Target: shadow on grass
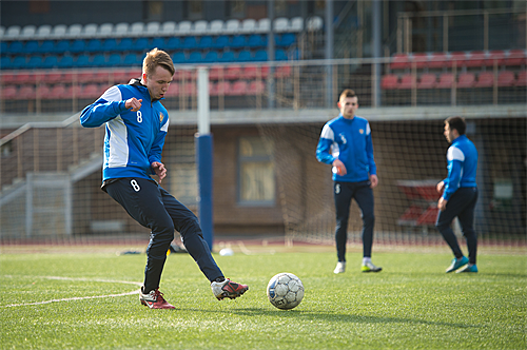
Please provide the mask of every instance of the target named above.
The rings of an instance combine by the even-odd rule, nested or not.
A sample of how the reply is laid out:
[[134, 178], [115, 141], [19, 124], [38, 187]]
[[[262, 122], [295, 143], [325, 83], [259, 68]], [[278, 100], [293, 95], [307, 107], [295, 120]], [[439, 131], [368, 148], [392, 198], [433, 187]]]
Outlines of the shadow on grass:
[[476, 325], [458, 323], [431, 321], [407, 318], [387, 317], [366, 316], [356, 315], [344, 315], [325, 311], [319, 312], [296, 310], [271, 310], [260, 308], [248, 308], [224, 311], [212, 310], [207, 310], [191, 308], [176, 308], [182, 311], [186, 311], [210, 313], [223, 313], [234, 314], [240, 316], [260, 316], [279, 317], [285, 319], [293, 318], [296, 320], [303, 318], [310, 321], [313, 320], [328, 322], [356, 323], [373, 324], [392, 324], [396, 323], [440, 326], [444, 326], [452, 328], [466, 329], [471, 328], [480, 328]]

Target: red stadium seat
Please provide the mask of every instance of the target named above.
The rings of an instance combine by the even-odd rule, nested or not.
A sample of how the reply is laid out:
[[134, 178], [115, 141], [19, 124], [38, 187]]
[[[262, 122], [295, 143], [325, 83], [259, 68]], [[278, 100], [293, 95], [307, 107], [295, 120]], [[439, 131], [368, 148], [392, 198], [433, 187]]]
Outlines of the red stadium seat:
[[226, 69], [225, 74], [225, 79], [232, 80], [236, 80], [241, 78], [242, 74], [242, 70], [240, 66], [230, 66]]
[[231, 85], [231, 83], [227, 81], [221, 81], [223, 82], [218, 82], [216, 85], [216, 89], [217, 95], [231, 95], [232, 90]]
[[21, 100], [31, 99], [35, 99], [36, 97], [36, 90], [34, 86], [30, 85], [27, 85], [20, 88], [17, 95], [17, 99], [23, 99]]
[[128, 75], [128, 71], [126, 70], [120, 69], [122, 70], [117, 70], [113, 71], [113, 83], [116, 84], [127, 84], [133, 77]]
[[51, 91], [51, 89], [49, 85], [41, 84], [36, 91], [37, 92], [36, 97], [42, 99], [50, 99]]
[[249, 86], [247, 94], [250, 95], [260, 95], [264, 93], [265, 91], [265, 83], [262, 81], [257, 81], [252, 81], [249, 85]]
[[456, 67], [465, 66], [467, 57], [465, 52], [452, 52], [450, 55], [450, 62], [446, 65], [449, 67], [453, 67], [455, 62], [456, 66]]
[[473, 51], [468, 54], [468, 55], [465, 66], [467, 67], [474, 68], [479, 68], [485, 66], [487, 61], [487, 57], [486, 52], [482, 51]]
[[516, 86], [527, 86], [527, 71], [524, 70], [519, 72], [515, 85]]
[[452, 88], [453, 84], [455, 80], [455, 77], [453, 73], [444, 73], [440, 75], [439, 81], [436, 86], [436, 88], [445, 89], [449, 88], [448, 89]]
[[431, 68], [442, 68], [447, 66], [448, 61], [448, 57], [446, 53], [442, 52], [435, 52], [430, 55], [430, 59], [428, 63], [428, 67]]
[[381, 80], [381, 89], [385, 89], [387, 90], [392, 89], [396, 89], [398, 84], [398, 76], [394, 74], [387, 74], [389, 75], [384, 75]]
[[275, 72], [275, 77], [278, 78], [283, 78], [290, 77], [291, 75], [291, 66], [287, 66], [289, 65], [285, 66], [280, 66], [276, 67]]
[[427, 67], [428, 67], [429, 59], [429, 55], [426, 53], [413, 53], [412, 58], [412, 64], [415, 64], [415, 66], [417, 69], [421, 69]]
[[254, 65], [248, 65], [243, 68], [243, 69], [241, 78], [251, 80], [249, 79], [254, 79], [257, 77], [258, 71], [258, 66]]
[[410, 60], [408, 55], [404, 53], [397, 53], [399, 54], [394, 54], [391, 61], [390, 68], [393, 70], [399, 70], [406, 69], [410, 68]]
[[220, 66], [214, 66], [210, 69], [209, 74], [209, 79], [212, 80], [220, 80], [223, 75], [224, 68]]
[[95, 80], [94, 73], [96, 72], [92, 71], [79, 71], [76, 78], [78, 83], [87, 83], [94, 82]]
[[18, 90], [17, 90], [16, 86], [10, 85], [9, 86], [5, 86], [3, 87], [1, 92], [1, 96], [3, 100], [9, 100], [16, 99], [18, 94]]
[[179, 93], [179, 84], [176, 82], [172, 82], [169, 87], [165, 96], [166, 97], [173, 97], [178, 95]]
[[53, 71], [48, 73], [43, 76], [43, 82], [45, 82], [47, 84], [54, 84], [62, 82], [63, 77], [63, 73], [59, 71], [55, 72], [54, 73]]
[[80, 93], [80, 97], [85, 98], [95, 98], [101, 96], [103, 91], [102, 90], [98, 84], [91, 83], [83, 86]]
[[108, 83], [112, 77], [112, 73], [109, 71], [96, 71], [94, 75], [93, 81], [96, 82], [104, 83]]
[[179, 93], [180, 95], [189, 96], [193, 96], [197, 95], [197, 86], [196, 82], [192, 81], [186, 81], [185, 83], [180, 85]]
[[495, 62], [498, 66], [504, 65], [505, 63], [505, 52], [502, 50], [492, 50], [494, 51], [490, 51], [488, 56], [487, 63], [488, 61], [487, 66], [494, 66]]
[[33, 74], [25, 72], [19, 72], [17, 76], [17, 84], [25, 84], [32, 83], [30, 84], [36, 83], [37, 79], [37, 77]]
[[519, 66], [526, 65], [527, 63], [527, 57], [525, 51], [526, 50], [517, 49], [513, 50], [510, 50], [506, 59], [505, 60], [505, 65], [508, 66]]
[[61, 84], [56, 84], [51, 90], [49, 96], [50, 99], [67, 99], [71, 98], [72, 94], [71, 90], [67, 89], [65, 85]]
[[419, 81], [417, 85], [417, 88], [422, 89], [428, 89], [435, 88], [437, 80], [437, 78], [435, 74], [431, 73], [425, 73], [427, 74], [422, 74]]
[[498, 76], [498, 87], [505, 87], [514, 86], [515, 82], [515, 76], [513, 72], [511, 71], [501, 71]]
[[17, 78], [18, 74], [16, 73], [3, 73], [1, 76], [1, 80], [3, 84], [13, 84], [17, 83]]
[[71, 83], [77, 80], [75, 72], [68, 71], [63, 73], [62, 80], [63, 83]]
[[401, 79], [400, 83], [398, 87], [400, 89], [411, 89], [415, 86], [416, 86], [415, 76], [414, 76], [410, 74], [406, 74], [401, 77]]
[[240, 96], [245, 95], [247, 94], [248, 86], [247, 82], [245, 81], [236, 81], [232, 86], [231, 95]]
[[464, 73], [459, 75], [458, 80], [457, 87], [460, 88], [469, 88], [474, 86], [475, 82], [475, 75], [472, 73]]
[[494, 83], [494, 73], [492, 72], [483, 72], [479, 73], [478, 78], [474, 86], [480, 88], [488, 87], [492, 87]]

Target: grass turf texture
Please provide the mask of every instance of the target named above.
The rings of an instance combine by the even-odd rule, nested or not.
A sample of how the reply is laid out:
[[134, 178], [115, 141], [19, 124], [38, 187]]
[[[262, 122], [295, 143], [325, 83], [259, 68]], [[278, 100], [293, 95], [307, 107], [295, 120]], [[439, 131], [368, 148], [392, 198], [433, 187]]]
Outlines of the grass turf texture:
[[[0, 349], [109, 349], [351, 349], [526, 349], [527, 259], [525, 255], [485, 255], [478, 257], [479, 274], [445, 274], [444, 269], [450, 264], [451, 256], [446, 254], [426, 254], [376, 253], [373, 261], [384, 268], [383, 272], [375, 274], [360, 273], [360, 254], [348, 253], [348, 272], [338, 275], [332, 273], [336, 259], [334, 253], [279, 253], [272, 255], [260, 254], [249, 256], [238, 253], [230, 257], [215, 256], [220, 267], [232, 280], [249, 284], [250, 290], [239, 299], [218, 302], [212, 295], [209, 284], [188, 254], [173, 254], [168, 257], [160, 288], [168, 301], [176, 306], [176, 310], [151, 310], [139, 304], [137, 295], [55, 302], [39, 305], [8, 306], [59, 299], [124, 293], [136, 290], [135, 285], [100, 280], [142, 282], [145, 255], [83, 254], [0, 254], [0, 327]], [[306, 289], [304, 300], [296, 309], [285, 311], [274, 308], [267, 300], [266, 287], [270, 278], [278, 272], [291, 272], [300, 277]], [[50, 279], [46, 276], [67, 277], [71, 280]]]

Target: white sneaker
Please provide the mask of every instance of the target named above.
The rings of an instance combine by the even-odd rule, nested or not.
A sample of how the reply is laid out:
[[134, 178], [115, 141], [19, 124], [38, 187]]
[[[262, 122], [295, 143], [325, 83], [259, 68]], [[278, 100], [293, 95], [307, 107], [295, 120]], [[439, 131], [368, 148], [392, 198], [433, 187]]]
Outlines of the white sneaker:
[[374, 265], [370, 260], [369, 262], [363, 263], [362, 266], [361, 271], [364, 272], [378, 272], [382, 271], [382, 267], [378, 267]]
[[346, 262], [338, 262], [334, 271], [335, 274], [344, 273], [345, 271], [346, 266]]

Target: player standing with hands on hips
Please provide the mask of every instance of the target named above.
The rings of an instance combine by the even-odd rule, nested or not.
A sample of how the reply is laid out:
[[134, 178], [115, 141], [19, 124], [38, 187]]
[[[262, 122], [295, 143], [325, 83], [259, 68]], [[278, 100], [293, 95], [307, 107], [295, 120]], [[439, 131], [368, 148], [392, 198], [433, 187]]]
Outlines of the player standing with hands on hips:
[[211, 283], [213, 293], [218, 300], [225, 298], [236, 298], [248, 290], [248, 286], [236, 283], [226, 279], [214, 260], [204, 238], [196, 216], [187, 208], [149, 176], [157, 174], [160, 184], [168, 173], [160, 158], [169, 124], [169, 117], [167, 111], [160, 101], [166, 93], [173, 78], [175, 70], [171, 57], [165, 52], [156, 48], [146, 54], [143, 63], [141, 79], [133, 79], [127, 84], [117, 85], [110, 88], [97, 100], [82, 111], [80, 119], [82, 127], [98, 127], [105, 124], [104, 157], [102, 190], [106, 192], [115, 200], [141, 225], [151, 230], [150, 242], [147, 249], [147, 259], [144, 282], [139, 295], [140, 302], [152, 309], [175, 309], [164, 298], [159, 289], [160, 280], [166, 259], [166, 254], [174, 237], [174, 229], [180, 233], [186, 248], [201, 270]]
[[374, 215], [374, 199], [372, 189], [378, 185], [378, 179], [376, 173], [376, 165], [374, 160], [370, 126], [367, 120], [355, 115], [358, 108], [358, 98], [353, 90], [347, 89], [340, 94], [338, 105], [341, 114], [325, 124], [321, 133], [316, 152], [317, 161], [333, 165], [334, 196], [336, 211], [336, 230], [335, 235], [338, 261], [334, 273], [344, 273], [346, 265], [346, 254], [347, 232], [351, 198], [355, 199], [362, 213], [363, 227], [362, 231], [363, 253], [362, 272], [379, 272], [383, 269], [374, 265], [371, 260], [371, 253], [373, 241]]
[[[442, 194], [438, 202], [439, 213], [436, 222], [436, 226], [453, 252], [454, 258], [451, 265], [446, 269], [447, 273], [454, 272], [479, 272], [476, 265], [477, 245], [477, 235], [473, 229], [474, 211], [478, 196], [476, 181], [478, 154], [476, 147], [465, 135], [466, 125], [464, 119], [457, 117], [451, 117], [445, 120], [444, 136], [451, 145], [447, 151], [448, 175], [446, 179], [437, 184], [437, 191]], [[463, 254], [460, 248], [456, 237], [450, 226], [456, 216], [458, 217], [467, 246], [469, 254], [468, 260]]]

